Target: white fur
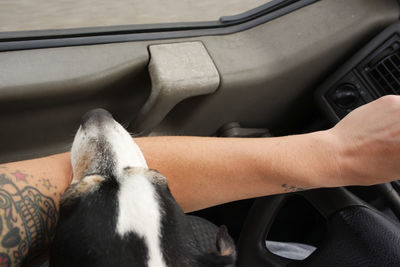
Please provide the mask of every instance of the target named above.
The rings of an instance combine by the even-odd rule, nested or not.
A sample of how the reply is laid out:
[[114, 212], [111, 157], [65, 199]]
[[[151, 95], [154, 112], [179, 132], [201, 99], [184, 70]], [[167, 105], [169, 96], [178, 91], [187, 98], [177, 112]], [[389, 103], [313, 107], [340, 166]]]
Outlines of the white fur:
[[148, 179], [141, 173], [125, 177], [124, 179], [120, 179], [120, 189], [118, 197], [119, 209], [117, 223], [117, 233], [122, 236], [124, 236], [130, 232], [134, 232], [144, 239], [148, 246], [149, 252], [149, 267], [159, 267], [166, 266], [162, 255], [160, 243], [161, 217], [158, 201], [154, 187]]
[[115, 123], [112, 130], [106, 130], [105, 135], [113, 149], [117, 158], [116, 163], [117, 164], [116, 169], [118, 171], [122, 171], [126, 167], [137, 167], [148, 168], [147, 164], [143, 155], [140, 149], [126, 130], [119, 124]]

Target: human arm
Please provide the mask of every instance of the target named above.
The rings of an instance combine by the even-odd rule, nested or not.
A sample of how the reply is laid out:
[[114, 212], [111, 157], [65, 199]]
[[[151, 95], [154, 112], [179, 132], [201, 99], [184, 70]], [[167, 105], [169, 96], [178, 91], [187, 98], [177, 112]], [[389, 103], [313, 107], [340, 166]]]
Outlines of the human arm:
[[274, 138], [217, 138], [195, 137], [160, 137], [142, 138], [135, 140], [143, 152], [150, 168], [155, 168], [166, 176], [173, 195], [185, 211], [192, 211], [236, 200], [318, 187], [323, 185], [323, 181], [317, 181], [331, 175], [332, 167], [326, 165], [335, 164], [333, 154], [320, 148], [331, 145], [328, 136], [323, 132]]
[[400, 96], [389, 95], [363, 106], [353, 111], [334, 127], [328, 130], [307, 134], [273, 138], [259, 138], [255, 139], [233, 138], [166, 137], [136, 139], [143, 152], [150, 167], [157, 169], [167, 177], [172, 193], [186, 212], [236, 200], [313, 188], [355, 185], [371, 185], [400, 179]]

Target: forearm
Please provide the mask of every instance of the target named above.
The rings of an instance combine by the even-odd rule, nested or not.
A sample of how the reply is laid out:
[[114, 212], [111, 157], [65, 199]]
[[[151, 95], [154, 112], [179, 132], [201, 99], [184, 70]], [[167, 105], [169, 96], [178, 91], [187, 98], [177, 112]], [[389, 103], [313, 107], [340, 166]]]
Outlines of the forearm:
[[166, 176], [173, 195], [185, 211], [192, 211], [236, 200], [318, 187], [323, 186], [336, 186], [334, 179], [336, 168], [333, 141], [328, 132], [319, 132], [311, 134], [274, 138], [259, 138], [255, 139], [190, 137], [163, 137], [137, 138], [136, 142], [142, 150], [150, 168], [157, 169]]
[[36, 253], [42, 252], [50, 242], [56, 225], [58, 205], [60, 197], [69, 183], [71, 175], [68, 153], [32, 160], [22, 161], [0, 165], [0, 216], [1, 220], [0, 227], [0, 259], [2, 263], [9, 262], [1, 266], [7, 266], [18, 265], [25, 259], [28, 254], [32, 256]]
[[354, 110], [329, 130], [308, 134], [274, 138], [263, 138], [251, 139], [176, 137], [140, 138], [136, 140], [143, 151], [150, 167], [158, 170], [166, 176], [173, 194], [185, 211], [190, 211], [235, 200], [311, 188], [356, 185], [370, 185], [389, 182], [400, 178], [400, 96], [388, 95]]
[[[335, 160], [332, 139], [325, 131], [311, 134], [274, 138], [218, 138], [196, 137], [147, 137], [134, 139], [142, 151], [150, 168], [158, 170], [166, 176], [173, 195], [185, 211], [192, 211], [236, 200], [318, 187], [323, 186], [336, 186], [338, 182], [334, 177], [335, 169]], [[4, 165], [10, 173], [20, 170], [28, 175], [27, 181], [29, 185], [35, 186], [45, 194], [49, 194], [58, 208], [59, 198], [69, 184], [72, 176], [70, 168], [69, 152], [49, 157], [12, 163]], [[44, 177], [54, 186], [51, 193], [42, 186]], [[18, 182], [18, 186], [25, 186], [25, 182]]]

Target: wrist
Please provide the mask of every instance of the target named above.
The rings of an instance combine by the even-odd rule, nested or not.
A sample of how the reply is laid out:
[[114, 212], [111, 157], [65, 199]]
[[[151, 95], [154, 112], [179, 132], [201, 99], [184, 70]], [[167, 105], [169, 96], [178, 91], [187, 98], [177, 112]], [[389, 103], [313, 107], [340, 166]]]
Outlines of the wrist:
[[308, 134], [308, 141], [306, 141], [306, 152], [303, 157], [308, 161], [308, 166], [306, 166], [307, 174], [311, 184], [311, 188], [328, 187], [335, 187], [344, 185], [343, 180], [342, 151], [341, 147], [342, 147], [340, 140], [331, 130], [325, 130]]

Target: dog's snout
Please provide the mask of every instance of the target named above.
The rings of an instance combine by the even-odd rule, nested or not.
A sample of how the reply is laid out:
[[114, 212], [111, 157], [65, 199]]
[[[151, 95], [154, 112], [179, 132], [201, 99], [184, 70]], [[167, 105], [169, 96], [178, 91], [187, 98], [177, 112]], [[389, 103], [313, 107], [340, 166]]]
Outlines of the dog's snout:
[[83, 127], [87, 124], [92, 123], [101, 124], [106, 121], [111, 120], [113, 119], [112, 115], [106, 110], [101, 108], [96, 108], [98, 109], [93, 109], [84, 114], [81, 120], [81, 124]]

